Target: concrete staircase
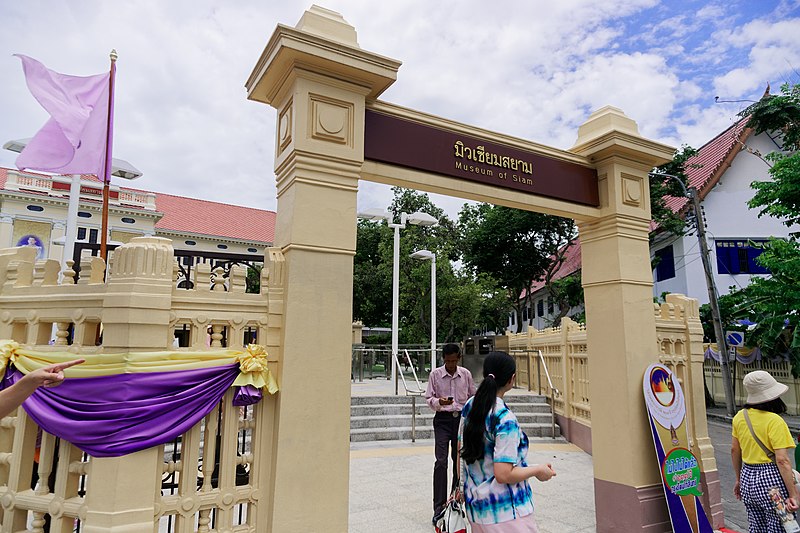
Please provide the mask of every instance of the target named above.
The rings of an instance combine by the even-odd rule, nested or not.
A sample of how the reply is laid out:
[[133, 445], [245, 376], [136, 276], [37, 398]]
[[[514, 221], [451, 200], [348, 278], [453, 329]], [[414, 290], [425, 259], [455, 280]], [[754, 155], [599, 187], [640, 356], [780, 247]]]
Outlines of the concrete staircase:
[[[352, 396], [351, 401], [350, 442], [401, 440], [411, 440], [412, 398], [407, 396]], [[505, 397], [506, 403], [516, 415], [522, 429], [532, 441], [544, 439], [552, 440], [551, 410], [544, 396], [508, 393]], [[416, 439], [433, 439], [432, 419], [434, 414], [421, 397], [416, 399]], [[556, 424], [555, 429], [556, 437], [560, 437], [560, 427]]]

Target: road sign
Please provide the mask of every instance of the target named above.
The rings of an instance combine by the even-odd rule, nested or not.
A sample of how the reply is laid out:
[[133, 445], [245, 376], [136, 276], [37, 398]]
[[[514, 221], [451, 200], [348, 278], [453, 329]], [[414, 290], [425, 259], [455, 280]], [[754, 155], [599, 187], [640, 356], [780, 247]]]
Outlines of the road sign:
[[736, 347], [744, 345], [744, 333], [739, 331], [727, 331], [726, 334], [726, 342], [729, 347]]

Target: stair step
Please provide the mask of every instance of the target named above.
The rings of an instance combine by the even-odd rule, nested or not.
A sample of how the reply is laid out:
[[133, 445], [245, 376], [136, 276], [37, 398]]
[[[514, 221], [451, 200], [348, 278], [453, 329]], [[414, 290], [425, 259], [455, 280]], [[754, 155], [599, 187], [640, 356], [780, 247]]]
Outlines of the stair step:
[[[378, 441], [395, 440], [411, 440], [411, 426], [405, 427], [396, 427], [379, 429], [373, 428], [367, 428], [351, 429], [350, 434], [350, 442], [357, 442]], [[521, 428], [532, 441], [545, 437], [548, 442], [552, 440], [552, 428], [550, 424], [520, 424]], [[417, 426], [416, 431], [416, 439], [434, 439], [432, 426], [427, 427]], [[556, 424], [556, 437], [561, 438], [560, 428]]]
[[[352, 429], [361, 428], [385, 428], [400, 427], [410, 425], [411, 421], [411, 413], [405, 414], [387, 414], [379, 416], [365, 415], [367, 416], [351, 416], [350, 421], [350, 426]], [[548, 413], [515, 413], [521, 426], [528, 423], [538, 424], [551, 424], [551, 415]], [[417, 414], [416, 421], [417, 427], [428, 426], [432, 427], [433, 413]]]

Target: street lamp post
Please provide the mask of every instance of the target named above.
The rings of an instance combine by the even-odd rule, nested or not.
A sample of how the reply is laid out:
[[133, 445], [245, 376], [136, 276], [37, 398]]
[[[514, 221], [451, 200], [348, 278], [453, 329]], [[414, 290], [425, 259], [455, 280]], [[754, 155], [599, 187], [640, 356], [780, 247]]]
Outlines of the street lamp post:
[[420, 260], [431, 260], [431, 373], [436, 366], [436, 343], [437, 339], [436, 298], [436, 254], [427, 250], [420, 250], [411, 254], [412, 258]]
[[393, 256], [392, 310], [391, 378], [394, 383], [395, 394], [398, 394], [398, 370], [397, 366], [398, 356], [399, 306], [399, 246], [400, 230], [408, 224], [427, 226], [434, 226], [438, 224], [437, 218], [423, 212], [417, 212], [410, 214], [400, 212], [400, 224], [392, 223], [394, 217], [392, 213], [379, 209], [369, 209], [358, 213], [358, 217], [367, 220], [386, 220], [388, 227], [394, 229]]

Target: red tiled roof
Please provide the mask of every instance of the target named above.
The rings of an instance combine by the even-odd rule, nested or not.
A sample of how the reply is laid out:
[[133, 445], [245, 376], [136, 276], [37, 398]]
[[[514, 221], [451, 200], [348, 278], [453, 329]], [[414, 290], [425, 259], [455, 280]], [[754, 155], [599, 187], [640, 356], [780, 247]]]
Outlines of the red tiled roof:
[[[697, 155], [688, 160], [686, 166], [686, 173], [689, 180], [689, 187], [694, 187], [699, 191], [701, 199], [705, 197], [727, 168], [736, 154], [743, 149], [743, 143], [751, 135], [752, 130], [744, 127], [748, 119], [744, 118], [737, 122], [700, 148]], [[677, 213], [687, 204], [688, 198], [665, 197], [666, 206]], [[701, 165], [700, 168], [691, 168], [691, 165]]]
[[276, 212], [263, 210], [161, 193], [156, 193], [156, 209], [165, 214], [155, 225], [156, 229], [224, 237], [259, 242], [272, 243], [274, 239]]
[[[561, 279], [581, 269], [581, 248], [579, 240], [575, 239], [567, 245], [563, 262], [553, 275], [553, 281]], [[530, 293], [534, 293], [546, 285], [544, 280], [533, 281], [530, 289]], [[523, 291], [521, 298], [525, 297], [527, 291]]]
[[[192, 198], [176, 196], [163, 193], [155, 193], [156, 197], [156, 210], [163, 213], [163, 217], [156, 223], [155, 228], [160, 230], [221, 237], [225, 238], [257, 242], [272, 243], [274, 238], [276, 212], [232, 205]], [[0, 190], [6, 187], [8, 169], [0, 167]], [[83, 180], [99, 181], [95, 175], [82, 175]], [[140, 192], [152, 192], [122, 187], [121, 190]]]
[[[721, 133], [698, 150], [698, 154], [688, 160], [686, 173], [689, 180], [689, 187], [696, 187], [702, 200], [716, 184], [730, 165], [733, 159], [743, 148], [743, 144], [752, 133], [751, 128], [746, 128], [747, 118], [743, 118]], [[581, 249], [580, 242], [576, 239], [570, 245], [564, 262], [554, 276], [554, 280], [563, 278], [581, 269]], [[683, 209], [689, 199], [665, 196], [666, 205], [673, 211], [677, 213]], [[531, 293], [536, 292], [544, 286], [544, 281], [536, 281], [532, 284]], [[655, 222], [651, 221], [650, 230], [654, 230], [657, 226]], [[690, 165], [700, 165], [700, 168], [691, 168]], [[521, 298], [525, 296], [524, 291]]]

